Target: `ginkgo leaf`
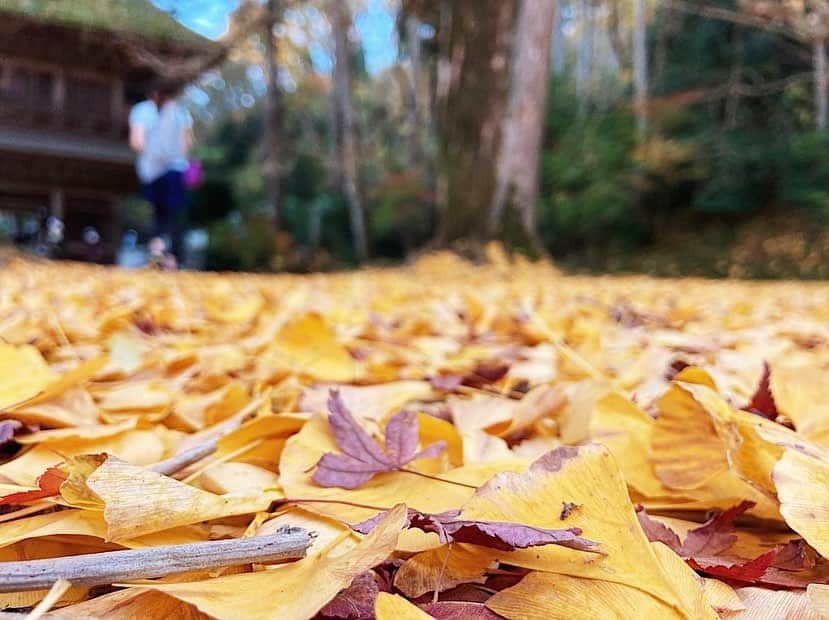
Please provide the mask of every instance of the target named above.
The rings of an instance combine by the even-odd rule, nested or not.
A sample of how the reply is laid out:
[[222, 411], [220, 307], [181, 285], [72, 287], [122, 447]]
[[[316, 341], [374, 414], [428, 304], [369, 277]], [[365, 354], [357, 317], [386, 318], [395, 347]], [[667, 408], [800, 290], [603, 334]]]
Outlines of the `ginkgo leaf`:
[[829, 585], [811, 584], [807, 588], [807, 593], [809, 606], [813, 612], [823, 618], [829, 617]]
[[376, 601], [374, 611], [377, 620], [433, 620], [433, 617], [405, 599], [397, 595], [383, 592], [378, 595]]
[[644, 591], [624, 586], [619, 583], [594, 579], [583, 579], [555, 573], [531, 572], [517, 585], [494, 594], [485, 604], [491, 610], [510, 620], [570, 620], [577, 619], [650, 617], [655, 618], [686, 618], [669, 605]]
[[48, 468], [59, 464], [67, 457], [103, 452], [114, 455], [137, 465], [149, 465], [162, 460], [165, 456], [166, 447], [162, 435], [154, 430], [132, 429], [119, 432], [113, 435], [106, 434], [102, 437], [80, 438], [71, 434], [67, 437], [60, 436], [56, 439], [41, 442], [16, 458], [0, 466], [0, 475], [12, 480], [19, 484], [33, 485], [37, 476]]
[[176, 618], [182, 620], [211, 620], [211, 617], [200, 612], [192, 606], [185, 602], [159, 592], [130, 589], [116, 591], [60, 609], [60, 615], [67, 618], [80, 618], [116, 620], [134, 620], [138, 618]]
[[300, 373], [321, 381], [350, 382], [358, 378], [362, 372], [361, 366], [338, 340], [335, 333], [323, 317], [316, 313], [309, 313], [292, 318], [282, 326], [264, 355], [260, 356], [257, 363], [261, 373], [272, 374], [287, 374], [291, 372]]
[[35, 396], [55, 380], [56, 374], [49, 367], [38, 350], [31, 345], [15, 346], [0, 342], [0, 395], [0, 412]]
[[275, 500], [284, 497], [278, 490], [232, 493], [219, 495], [203, 491], [164, 475], [131, 464], [111, 456], [76, 457], [66, 465], [70, 476], [61, 488], [61, 495], [70, 505], [86, 506], [89, 498], [99, 501], [107, 526], [107, 540], [130, 539], [175, 527], [233, 515], [253, 513], [264, 510]]
[[758, 587], [743, 587], [736, 590], [745, 608], [744, 610], [728, 615], [729, 620], [778, 620], [782, 618], [802, 620], [823, 620], [822, 616], [817, 613], [811, 608], [809, 599], [805, 591], [770, 590]]
[[385, 432], [385, 443], [382, 448], [357, 422], [348, 410], [337, 391], [332, 390], [329, 399], [329, 422], [336, 441], [343, 454], [327, 453], [319, 460], [313, 479], [318, 485], [330, 487], [334, 486], [350, 489], [360, 486], [377, 474], [401, 469], [413, 461], [423, 458], [436, 458], [446, 447], [445, 441], [438, 441], [418, 452], [419, 426], [416, 414], [409, 412], [398, 413], [389, 420]]
[[[525, 474], [499, 474], [478, 490], [474, 496], [464, 504], [460, 517], [467, 519], [508, 521], [540, 527], [562, 526], [579, 527], [584, 538], [599, 542], [604, 555], [593, 555], [585, 562], [585, 553], [554, 545], [501, 553], [498, 557], [502, 562], [531, 569], [593, 579], [604, 579], [627, 587], [639, 588], [679, 611], [685, 608], [679, 593], [688, 576], [666, 575], [659, 560], [638, 524], [624, 481], [610, 453], [602, 445], [590, 444], [585, 446], [559, 448], [537, 460]], [[564, 501], [580, 506], [562, 521], [560, 508]]]
[[779, 462], [774, 467], [773, 478], [780, 501], [780, 510], [789, 526], [801, 536], [824, 557], [829, 557], [829, 483], [829, 464], [825, 461], [811, 457], [795, 449], [787, 448]]
[[377, 385], [359, 386], [322, 384], [305, 389], [300, 404], [302, 411], [317, 412], [327, 412], [331, 389], [337, 390], [346, 408], [357, 418], [373, 420], [380, 422], [393, 412], [400, 410], [403, 406], [412, 401], [427, 399], [434, 394], [430, 384], [424, 381], [393, 381]]
[[497, 568], [498, 562], [491, 552], [475, 545], [452, 544], [442, 546], [417, 554], [406, 560], [396, 573], [394, 579], [394, 586], [408, 597], [417, 598], [429, 592], [441, 592], [464, 583], [484, 583], [486, 573]]
[[710, 417], [692, 395], [678, 385], [677, 381], [686, 378], [693, 369], [689, 368], [680, 373], [668, 391], [659, 401], [659, 412], [653, 432], [651, 448], [653, 465], [659, 479], [667, 486], [674, 489], [685, 490], [698, 488], [709, 480], [730, 471], [725, 448]]

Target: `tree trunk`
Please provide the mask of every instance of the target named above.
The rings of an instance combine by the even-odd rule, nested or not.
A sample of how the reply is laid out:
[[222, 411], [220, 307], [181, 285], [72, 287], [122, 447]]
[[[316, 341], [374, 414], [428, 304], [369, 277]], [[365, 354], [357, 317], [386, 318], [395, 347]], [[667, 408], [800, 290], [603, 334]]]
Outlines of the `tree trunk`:
[[818, 39], [813, 43], [815, 82], [816, 127], [819, 132], [826, 128], [827, 114], [827, 89], [829, 85], [827, 82], [827, 58], [826, 43], [825, 39]]
[[743, 31], [741, 25], [735, 25], [734, 30], [734, 40], [732, 45], [733, 53], [733, 58], [731, 72], [729, 79], [729, 90], [725, 105], [725, 129], [731, 131], [737, 128], [738, 124], [738, 115], [740, 103], [740, 97], [739, 86], [742, 80], [743, 66]]
[[346, 0], [332, 0], [333, 19], [332, 19], [335, 44], [334, 90], [335, 118], [338, 124], [337, 131], [337, 158], [341, 188], [348, 201], [355, 257], [360, 261], [368, 259], [368, 247], [363, 207], [359, 187], [359, 178], [351, 88], [350, 48], [348, 36], [351, 25], [351, 17]]
[[640, 139], [644, 137], [647, 131], [648, 123], [648, 73], [647, 38], [646, 0], [633, 0], [634, 4], [633, 58], [634, 96], [634, 102]]
[[560, 0], [554, 4], [556, 5], [553, 32], [552, 55], [553, 73], [556, 77], [560, 77], [564, 75], [566, 63], [566, 57], [565, 36], [563, 28], [563, 11], [566, 0]]
[[420, 63], [421, 55], [420, 22], [417, 17], [411, 16], [406, 18], [406, 39], [410, 70], [409, 79], [409, 91], [407, 97], [407, 119], [409, 127], [409, 134], [407, 158], [410, 165], [414, 165], [419, 161], [421, 134], [421, 126], [419, 104]]
[[[622, 35], [622, 17], [620, 14], [620, 2], [623, 0], [611, 0], [608, 4], [608, 16], [606, 22], [608, 40], [612, 51], [616, 58], [617, 63], [621, 66], [626, 66], [630, 61], [630, 48]], [[634, 0], [635, 3], [640, 0]]]
[[503, 129], [509, 98], [513, 33], [517, 14], [518, 0], [455, 0], [451, 5], [452, 11], [447, 51], [451, 67], [445, 100], [441, 106], [439, 159], [440, 173], [438, 188], [440, 222], [435, 244], [445, 246], [465, 239], [478, 246], [485, 240], [488, 230], [488, 214], [494, 197]]
[[274, 230], [278, 232], [282, 230], [281, 195], [282, 126], [282, 95], [279, 83], [279, 72], [276, 39], [273, 32], [275, 26], [281, 18], [281, 9], [279, 0], [268, 0], [266, 7], [267, 13], [264, 30], [267, 89], [265, 110], [264, 137], [265, 152], [263, 159], [263, 175], [265, 179], [268, 201], [271, 206]]
[[576, 86], [579, 115], [587, 114], [591, 92], [592, 67], [593, 63], [594, 15], [594, 9], [593, 0], [580, 0], [579, 11], [579, 18], [581, 30], [578, 48], [576, 72]]
[[510, 98], [499, 165], [496, 190], [489, 224], [491, 235], [503, 224], [503, 218], [508, 208], [514, 208], [519, 216], [524, 235], [532, 250], [539, 254], [542, 250], [536, 228], [536, 210], [541, 143], [544, 125], [550, 69], [551, 48], [557, 0], [523, 0], [517, 27]]

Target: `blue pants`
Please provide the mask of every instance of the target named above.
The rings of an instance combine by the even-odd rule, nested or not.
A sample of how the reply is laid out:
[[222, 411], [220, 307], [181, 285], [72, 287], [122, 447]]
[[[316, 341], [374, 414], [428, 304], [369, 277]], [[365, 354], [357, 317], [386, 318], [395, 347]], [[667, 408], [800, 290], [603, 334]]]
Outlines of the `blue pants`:
[[169, 238], [172, 251], [176, 256], [181, 257], [182, 241], [182, 217], [188, 201], [188, 193], [183, 180], [183, 172], [172, 170], [167, 172], [155, 180], [142, 186], [142, 196], [153, 205], [153, 217], [152, 236]]

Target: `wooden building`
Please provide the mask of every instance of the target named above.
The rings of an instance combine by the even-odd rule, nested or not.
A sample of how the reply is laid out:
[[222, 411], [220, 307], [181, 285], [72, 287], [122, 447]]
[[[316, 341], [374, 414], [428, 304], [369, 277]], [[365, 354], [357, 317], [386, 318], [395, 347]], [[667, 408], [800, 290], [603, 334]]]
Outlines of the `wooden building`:
[[50, 214], [60, 217], [65, 224], [63, 254], [73, 258], [89, 257], [82, 231], [93, 225], [102, 239], [95, 258], [106, 261], [114, 257], [120, 235], [117, 208], [120, 198], [137, 190], [133, 156], [127, 145], [127, 119], [131, 105], [143, 98], [146, 86], [169, 61], [170, 65], [206, 68], [201, 59], [216, 57], [218, 45], [200, 37], [145, 0], [0, 0], [0, 215], [20, 223], [42, 221]]

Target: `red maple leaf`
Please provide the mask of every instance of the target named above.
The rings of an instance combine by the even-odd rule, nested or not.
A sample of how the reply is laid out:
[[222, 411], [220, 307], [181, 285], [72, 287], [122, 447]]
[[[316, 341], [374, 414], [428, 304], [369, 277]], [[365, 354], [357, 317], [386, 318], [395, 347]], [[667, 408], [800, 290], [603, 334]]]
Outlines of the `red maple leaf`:
[[413, 461], [423, 458], [436, 458], [446, 447], [445, 441], [437, 441], [417, 453], [419, 437], [419, 424], [415, 412], [399, 412], [389, 420], [385, 430], [385, 443], [383, 447], [363, 429], [348, 410], [338, 391], [331, 389], [328, 402], [329, 420], [336, 443], [343, 453], [325, 453], [318, 462], [313, 477], [314, 482], [325, 487], [357, 488], [378, 473], [397, 471]]
[[688, 564], [694, 569], [713, 576], [730, 580], [751, 583], [755, 583], [761, 581], [764, 575], [771, 565], [778, 551], [774, 549], [751, 560], [747, 560], [743, 558], [711, 557], [697, 557], [686, 560]]
[[37, 482], [39, 489], [35, 490], [19, 492], [0, 497], [0, 505], [18, 504], [59, 495], [61, 485], [67, 478], [67, 474], [58, 468], [49, 467], [42, 475], [38, 477]]
[[744, 409], [750, 412], [770, 420], [776, 420], [779, 414], [774, 397], [771, 390], [770, 380], [771, 376], [771, 370], [768, 362], [763, 361], [763, 373], [757, 388], [750, 401]]
[[637, 506], [637, 517], [648, 539], [665, 543], [697, 571], [713, 576], [734, 581], [757, 584], [763, 583], [794, 587], [805, 579], [805, 575], [788, 574], [777, 565], [812, 568], [814, 564], [809, 565], [810, 552], [796, 540], [752, 559], [723, 554], [734, 545], [738, 538], [733, 525], [736, 518], [755, 505], [753, 501], [744, 501], [739, 504], [713, 515], [703, 524], [689, 531], [684, 542], [680, 545], [678, 536], [670, 527], [650, 518], [642, 506]]
[[[424, 513], [408, 508], [407, 527], [437, 534], [441, 543], [456, 542], [473, 544], [506, 551], [549, 544], [554, 544], [578, 550], [598, 552], [596, 543], [580, 537], [581, 528], [550, 529], [505, 522], [494, 522], [459, 519], [460, 510], [452, 510], [436, 514]], [[365, 521], [351, 526], [355, 531], [365, 534], [371, 531], [387, 513], [383, 512]]]

